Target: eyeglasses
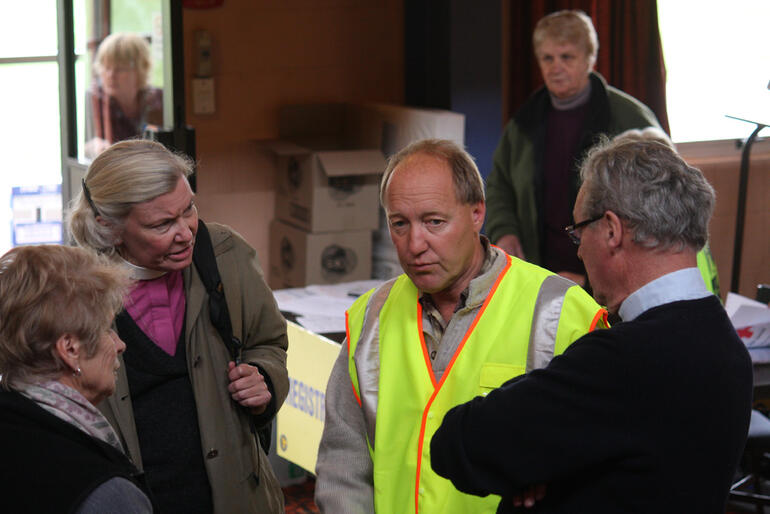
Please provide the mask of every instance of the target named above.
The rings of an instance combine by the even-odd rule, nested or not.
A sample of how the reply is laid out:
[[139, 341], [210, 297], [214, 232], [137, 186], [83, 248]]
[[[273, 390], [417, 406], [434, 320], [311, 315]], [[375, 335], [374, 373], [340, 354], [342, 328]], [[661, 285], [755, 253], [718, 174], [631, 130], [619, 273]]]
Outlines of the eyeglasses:
[[580, 236], [578, 230], [590, 224], [603, 218], [603, 214], [596, 217], [565, 227], [564, 231], [565, 230], [572, 241], [576, 245], [580, 245], [581, 241]]

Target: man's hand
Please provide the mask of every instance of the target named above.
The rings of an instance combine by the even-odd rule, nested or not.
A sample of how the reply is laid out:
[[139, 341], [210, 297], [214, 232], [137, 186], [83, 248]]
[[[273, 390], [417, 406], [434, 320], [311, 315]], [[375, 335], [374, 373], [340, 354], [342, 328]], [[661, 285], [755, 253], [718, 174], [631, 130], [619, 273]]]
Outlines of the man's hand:
[[509, 254], [518, 258], [524, 260], [526, 259], [522, 248], [519, 240], [517, 236], [513, 234], [506, 234], [498, 239], [495, 244], [500, 248]]
[[530, 508], [534, 506], [536, 502], [541, 500], [545, 497], [546, 487], [543, 483], [535, 486], [531, 486], [514, 496], [513, 503], [515, 507], [519, 507], [523, 506], [526, 508]]
[[256, 367], [248, 364], [240, 364], [237, 366], [231, 360], [228, 364], [228, 377], [230, 382], [228, 389], [233, 400], [245, 407], [250, 409], [252, 414], [258, 415], [264, 412], [271, 399], [271, 395], [264, 378]]

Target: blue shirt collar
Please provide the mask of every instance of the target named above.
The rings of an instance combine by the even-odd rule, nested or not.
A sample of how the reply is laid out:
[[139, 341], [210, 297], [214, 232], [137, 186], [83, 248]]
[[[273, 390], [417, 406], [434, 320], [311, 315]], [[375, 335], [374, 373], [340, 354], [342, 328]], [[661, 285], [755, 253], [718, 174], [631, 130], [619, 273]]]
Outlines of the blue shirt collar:
[[713, 294], [708, 291], [698, 268], [693, 267], [675, 271], [662, 276], [646, 284], [627, 297], [620, 306], [618, 313], [623, 321], [631, 321], [653, 307], [677, 301], [701, 299]]

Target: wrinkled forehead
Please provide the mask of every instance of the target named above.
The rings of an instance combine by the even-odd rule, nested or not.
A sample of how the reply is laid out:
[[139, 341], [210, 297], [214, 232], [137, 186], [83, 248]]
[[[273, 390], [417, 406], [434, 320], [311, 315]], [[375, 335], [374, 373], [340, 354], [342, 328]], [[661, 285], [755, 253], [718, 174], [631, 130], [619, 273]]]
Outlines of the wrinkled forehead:
[[118, 54], [116, 55], [105, 55], [101, 58], [99, 63], [102, 68], [112, 68], [116, 67], [129, 68], [133, 69], [136, 68], [136, 60], [133, 56]]
[[449, 164], [445, 158], [425, 152], [419, 152], [407, 156], [400, 162], [395, 167], [390, 174], [385, 185], [386, 198], [389, 193], [391, 184], [395, 182], [402, 184], [419, 184], [425, 181], [425, 172], [429, 169], [432, 171], [437, 170], [441, 170], [451, 177], [451, 169]]
[[456, 188], [452, 171], [445, 159], [431, 154], [423, 153], [409, 156], [396, 166], [390, 176], [386, 185], [384, 198], [387, 204], [396, 197], [410, 197], [415, 194], [422, 193], [432, 193], [443, 198], [449, 193], [453, 199], [456, 195]]
[[559, 37], [557, 38], [547, 38], [540, 43], [535, 49], [536, 56], [539, 56], [545, 53], [558, 54], [567, 53], [571, 53], [582, 56], [588, 56], [589, 52], [586, 46], [579, 41], [570, 40], [563, 37]]

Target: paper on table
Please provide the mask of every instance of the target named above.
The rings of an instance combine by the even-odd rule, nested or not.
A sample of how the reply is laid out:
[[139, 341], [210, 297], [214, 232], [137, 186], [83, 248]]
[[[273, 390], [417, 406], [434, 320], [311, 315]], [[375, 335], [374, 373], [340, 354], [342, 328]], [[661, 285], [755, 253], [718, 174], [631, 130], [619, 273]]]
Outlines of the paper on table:
[[305, 315], [301, 315], [297, 316], [296, 322], [306, 329], [316, 334], [327, 334], [343, 332], [346, 330], [344, 317], [344, 313], [342, 317], [338, 316], [330, 317], [331, 316]]
[[725, 309], [739, 336], [748, 348], [765, 347], [770, 346], [770, 308], [766, 305], [762, 303], [731, 292], [729, 292], [725, 304]]
[[313, 285], [303, 288], [294, 288], [277, 290], [273, 292], [280, 311], [291, 312], [297, 316], [297, 322], [310, 331], [317, 333], [345, 332], [345, 312], [355, 300], [359, 296], [370, 289], [384, 283], [380, 280], [366, 280], [330, 285]]
[[309, 285], [305, 289], [315, 294], [331, 297], [346, 298], [350, 298], [350, 304], [359, 296], [376, 287], [382, 284], [383, 280], [360, 280], [331, 285]]

